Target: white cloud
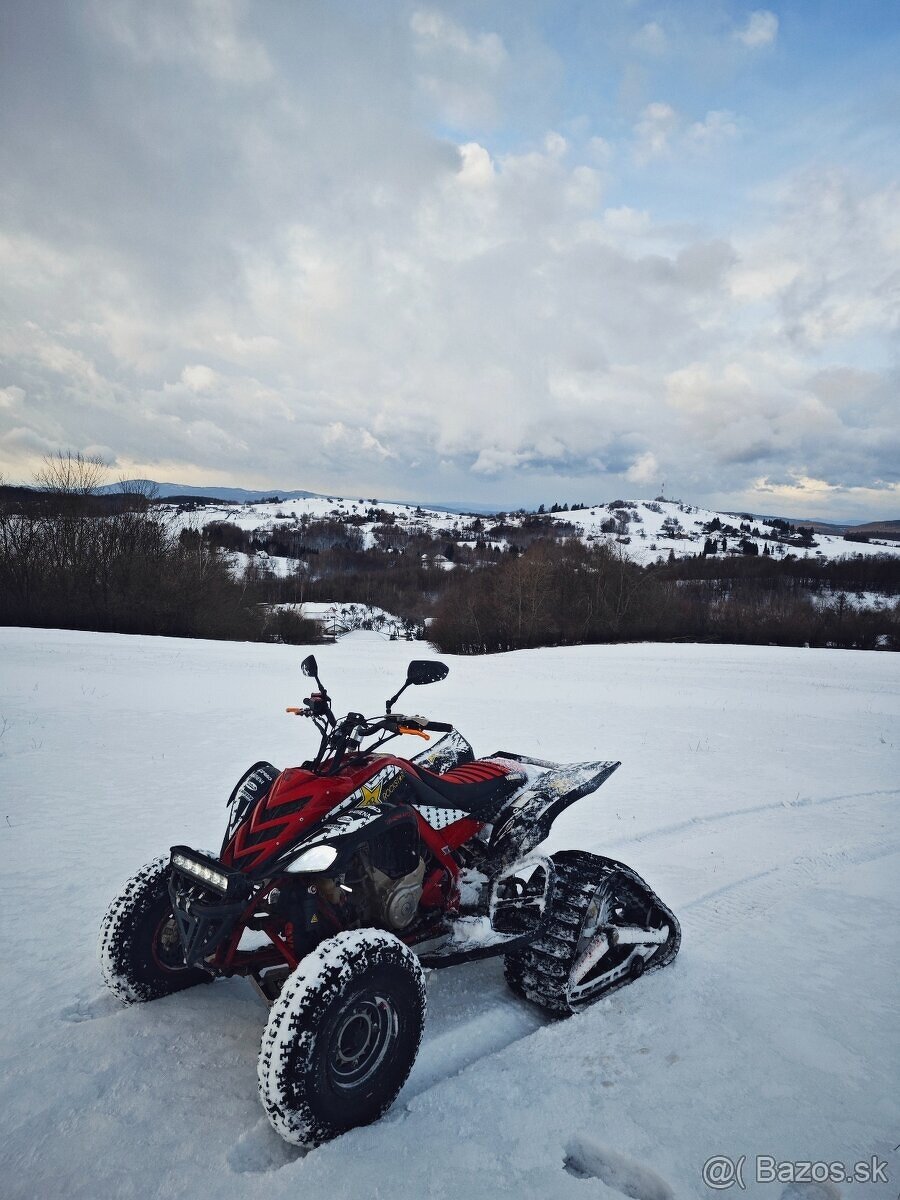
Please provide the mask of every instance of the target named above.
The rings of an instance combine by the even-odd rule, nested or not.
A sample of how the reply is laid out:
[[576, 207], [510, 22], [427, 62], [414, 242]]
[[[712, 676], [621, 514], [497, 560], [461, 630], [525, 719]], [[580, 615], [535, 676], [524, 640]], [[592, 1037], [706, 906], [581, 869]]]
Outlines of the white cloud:
[[614, 153], [613, 145], [606, 139], [599, 136], [593, 136], [589, 139], [587, 151], [590, 157], [597, 165], [604, 166], [608, 164], [613, 157]]
[[696, 122], [690, 126], [686, 136], [692, 143], [702, 150], [710, 150], [738, 136], [738, 127], [733, 113], [726, 110], [710, 110], [703, 121]]
[[659, 479], [660, 473], [659, 463], [653, 452], [647, 451], [637, 457], [625, 473], [625, 478], [630, 482], [640, 485], [649, 484]]
[[0, 388], [0, 407], [10, 411], [15, 409], [20, 411], [27, 396], [23, 388], [11, 386], [13, 387]]
[[732, 296], [739, 301], [755, 301], [768, 299], [783, 293], [797, 278], [801, 270], [800, 264], [790, 258], [771, 260], [761, 263], [757, 261], [736, 264], [730, 274], [729, 287]]
[[751, 49], [758, 49], [772, 44], [776, 39], [779, 27], [778, 17], [772, 12], [768, 10], [756, 10], [750, 13], [747, 23], [743, 28], [735, 32], [735, 37], [745, 46]]
[[566, 206], [573, 210], [581, 209], [587, 212], [593, 212], [599, 203], [602, 195], [603, 187], [602, 178], [598, 172], [590, 167], [582, 165], [574, 167], [569, 178], [569, 183], [565, 191], [565, 200]]
[[466, 130], [487, 126], [491, 127], [496, 123], [498, 111], [494, 94], [490, 88], [476, 83], [469, 83], [455, 78], [423, 74], [418, 79], [423, 92], [433, 103], [444, 121], [455, 128]]
[[446, 121], [460, 129], [492, 124], [497, 119], [498, 109], [495, 92], [509, 57], [501, 37], [493, 32], [472, 33], [436, 9], [414, 11], [410, 19], [410, 27], [414, 36], [414, 50], [422, 65], [419, 82], [425, 94], [430, 97]]
[[98, 460], [108, 468], [113, 468], [117, 466], [118, 462], [115, 452], [111, 447], [102, 444], [90, 443], [84, 447], [82, 452], [86, 457]]
[[776, 304], [781, 330], [800, 348], [819, 348], [861, 336], [890, 335], [900, 329], [900, 302], [895, 285], [900, 254], [896, 217], [900, 204], [900, 183], [868, 188], [845, 172], [830, 170], [804, 173], [787, 182], [780, 195], [780, 219], [763, 232], [742, 237], [738, 261], [729, 280], [735, 298], [768, 299]]
[[827, 515], [838, 505], [846, 512], [861, 514], [865, 512], [888, 513], [895, 511], [900, 498], [900, 483], [878, 480], [875, 486], [843, 487], [799, 473], [783, 480], [772, 480], [768, 477], [760, 477], [754, 481], [752, 494], [765, 501], [766, 508], [777, 508], [796, 517]]
[[632, 45], [638, 50], [653, 56], [659, 56], [665, 53], [668, 47], [668, 40], [664, 30], [658, 22], [652, 21], [643, 25], [632, 40]]
[[37, 467], [44, 456], [69, 447], [62, 446], [59, 438], [46, 437], [38, 433], [34, 428], [27, 426], [16, 426], [0, 435], [0, 447], [3, 457], [9, 456], [8, 460], [14, 471], [23, 457]]
[[491, 157], [486, 148], [472, 141], [459, 147], [461, 162], [457, 180], [464, 186], [479, 189], [489, 186], [494, 182], [496, 173]]
[[614, 234], [632, 236], [645, 234], [652, 228], [652, 221], [650, 215], [646, 210], [639, 211], [627, 206], [620, 206], [606, 209], [603, 214], [603, 223], [605, 228]]
[[[683, 52], [682, 27], [665, 15], [671, 55], [640, 70], [597, 120], [567, 110], [551, 58], [546, 91], [522, 81], [521, 39], [536, 27], [495, 7], [496, 35], [461, 24], [436, 7], [361, 23], [342, 6], [257, 6], [110, 3], [92, 28], [94, 57], [65, 60], [75, 82], [68, 106], [40, 102], [40, 83], [23, 66], [3, 94], [23, 137], [0, 153], [7, 209], [0, 244], [6, 323], [1, 329], [0, 471], [21, 479], [47, 448], [105, 446], [137, 474], [234, 483], [505, 503], [552, 492], [589, 499], [666, 480], [692, 498], [801, 476], [849, 489], [896, 477], [898, 378], [890, 363], [900, 317], [895, 284], [900, 270], [900, 188], [850, 170], [799, 171], [761, 191], [758, 112], [728, 112], [720, 75], [694, 78], [698, 106], [684, 113], [647, 91]], [[750, 150], [735, 183], [733, 155], [699, 152], [725, 144], [740, 131]], [[250, 48], [248, 77], [228, 66], [234, 46]], [[499, 124], [447, 133], [453, 105], [458, 120]], [[619, 25], [617, 47], [633, 35], [632, 19]]]
[[216, 382], [216, 373], [208, 367], [201, 364], [185, 366], [181, 374], [181, 380], [193, 393], [208, 392]]
[[652, 102], [645, 107], [635, 127], [635, 154], [638, 161], [644, 163], [652, 159], [666, 155], [670, 152], [670, 142], [680, 123], [680, 119], [673, 106], [663, 102]]
[[473, 36], [460, 25], [436, 10], [418, 10], [411, 15], [410, 24], [416, 36], [416, 51], [422, 55], [450, 52], [467, 59], [473, 60], [492, 71], [499, 69], [507, 60], [508, 56], [502, 40], [495, 32], [480, 33]]
[[672, 105], [662, 102], [652, 102], [644, 107], [634, 127], [634, 158], [642, 166], [655, 160], [672, 158], [677, 151], [689, 150], [694, 153], [708, 153], [737, 137], [739, 132], [736, 115], [727, 110], [709, 110], [703, 120], [686, 125], [684, 118]]
[[241, 31], [240, 20], [244, 6], [232, 0], [185, 0], [176, 4], [146, 4], [139, 0], [94, 0], [92, 7], [96, 20], [140, 62], [196, 63], [214, 79], [233, 84], [258, 84], [271, 78], [273, 70], [269, 56], [261, 44]]
[[527, 462], [529, 458], [529, 454], [519, 451], [504, 450], [494, 447], [481, 449], [471, 468], [472, 473], [488, 476], [498, 476]]
[[328, 425], [323, 432], [322, 441], [326, 450], [331, 456], [342, 455], [373, 457], [379, 460], [397, 457], [394, 453], [380, 442], [369, 430], [358, 427], [349, 427], [342, 422], [335, 422]]

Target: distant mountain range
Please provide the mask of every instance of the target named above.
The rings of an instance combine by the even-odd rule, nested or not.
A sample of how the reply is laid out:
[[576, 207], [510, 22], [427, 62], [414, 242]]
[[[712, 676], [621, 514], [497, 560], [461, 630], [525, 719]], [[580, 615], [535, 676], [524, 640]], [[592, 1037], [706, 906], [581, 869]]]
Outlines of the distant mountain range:
[[[217, 500], [235, 504], [255, 503], [275, 499], [282, 501], [301, 499], [347, 499], [332, 493], [319, 493], [303, 490], [287, 490], [275, 488], [258, 490], [213, 485], [201, 486], [162, 482], [146, 479], [135, 479], [99, 488], [100, 493], [117, 493], [124, 488], [137, 490], [152, 489], [162, 499], [188, 497], [200, 500]], [[440, 512], [458, 512], [490, 514], [497, 510], [492, 506], [464, 504], [436, 504], [422, 501], [423, 507]], [[378, 498], [378, 503], [411, 503], [412, 508], [417, 503]]]
[[215, 485], [199, 486], [154, 481], [147, 479], [126, 480], [122, 484], [107, 485], [97, 490], [104, 493], [114, 493], [126, 489], [142, 490], [147, 489], [153, 490], [161, 498], [168, 498], [173, 496], [217, 500], [236, 503], [256, 503], [269, 499], [285, 500], [290, 499], [323, 498], [325, 494], [302, 490], [286, 490], [278, 489], [256, 490], [232, 487], [223, 487]]

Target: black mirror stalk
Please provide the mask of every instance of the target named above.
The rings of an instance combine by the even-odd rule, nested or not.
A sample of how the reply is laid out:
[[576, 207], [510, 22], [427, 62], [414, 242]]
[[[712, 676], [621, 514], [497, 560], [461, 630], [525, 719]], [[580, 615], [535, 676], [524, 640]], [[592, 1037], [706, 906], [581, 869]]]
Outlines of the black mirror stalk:
[[396, 694], [386, 702], [386, 713], [390, 714], [393, 705], [409, 685], [423, 685], [443, 680], [449, 672], [449, 668], [443, 663], [427, 660], [412, 660], [408, 666], [406, 681]]
[[392, 706], [409, 685], [408, 679], [395, 694], [390, 699], [386, 701], [385, 708], [386, 713], [389, 714], [392, 712]]

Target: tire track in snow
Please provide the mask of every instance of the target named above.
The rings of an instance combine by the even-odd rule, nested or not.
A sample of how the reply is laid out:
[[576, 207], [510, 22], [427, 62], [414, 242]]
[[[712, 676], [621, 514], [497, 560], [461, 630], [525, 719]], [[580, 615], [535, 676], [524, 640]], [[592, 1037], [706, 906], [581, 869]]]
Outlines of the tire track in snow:
[[801, 812], [807, 809], [849, 801], [896, 796], [900, 796], [900, 789], [885, 789], [881, 790], [822, 797], [803, 797], [798, 799], [778, 801], [689, 818], [683, 821], [655, 828], [646, 832], [611, 841], [608, 845], [614, 847], [633, 845], [693, 830], [701, 830], [705, 827], [734, 819], [768, 812], [779, 813]]
[[[510, 994], [507, 1002], [500, 995], [470, 1016], [454, 1022], [438, 1018], [435, 1030], [430, 1033], [427, 1016], [425, 1037], [411, 1075], [390, 1110], [380, 1120], [385, 1123], [405, 1120], [408, 1105], [412, 1100], [454, 1078], [469, 1068], [529, 1036], [549, 1022], [539, 1012]], [[243, 1133], [225, 1157], [232, 1173], [255, 1175], [269, 1174], [317, 1152], [318, 1147], [309, 1150], [284, 1143], [270, 1126], [266, 1118], [262, 1117]], [[438, 984], [436, 990], [450, 993], [443, 1000], [452, 999], [454, 988]]]
[[[900, 795], [900, 788], [804, 799], [798, 802], [775, 802], [689, 820], [629, 840], [634, 842], [706, 827], [737, 818], [769, 814], [774, 820], [762, 821], [756, 832], [764, 845], [783, 841], [782, 815], [796, 816], [845, 801], [873, 801], [845, 811], [829, 813], [828, 820], [816, 830], [828, 840], [821, 850], [795, 854], [786, 861], [727, 882], [679, 906], [689, 937], [704, 940], [721, 929], [731, 930], [742, 921], [753, 920], [799, 887], [814, 886], [834, 871], [900, 852], [900, 837], [887, 837], [872, 832], [873, 812], [884, 799]], [[419, 1059], [397, 1103], [401, 1106], [491, 1056], [527, 1038], [548, 1023], [541, 1013], [511, 995], [506, 999], [499, 993], [469, 1018], [449, 1024], [439, 1019], [437, 1030], [430, 1036], [427, 1028]], [[771, 838], [766, 834], [771, 823]]]
[[548, 1023], [548, 1019], [537, 1009], [509, 993], [508, 1000], [499, 997], [469, 1018], [448, 1027], [439, 1025], [430, 1036], [426, 1017], [426, 1031], [416, 1064], [397, 1102], [401, 1106], [482, 1061], [527, 1038]]
[[853, 843], [812, 853], [798, 855], [788, 862], [731, 881], [680, 906], [687, 937], [703, 940], [755, 919], [788, 900], [791, 892], [804, 887], [815, 887], [837, 871], [871, 862], [900, 853], [900, 837], [875, 834]]

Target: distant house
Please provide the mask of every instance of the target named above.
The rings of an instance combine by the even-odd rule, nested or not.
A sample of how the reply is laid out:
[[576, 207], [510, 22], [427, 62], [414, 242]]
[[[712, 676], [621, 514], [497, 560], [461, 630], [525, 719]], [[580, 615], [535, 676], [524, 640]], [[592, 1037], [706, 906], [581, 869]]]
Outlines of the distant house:
[[455, 564], [442, 554], [431, 555], [424, 552], [421, 556], [421, 560], [424, 565], [432, 565], [441, 569], [448, 570], [452, 570]]

